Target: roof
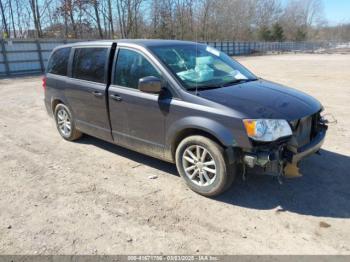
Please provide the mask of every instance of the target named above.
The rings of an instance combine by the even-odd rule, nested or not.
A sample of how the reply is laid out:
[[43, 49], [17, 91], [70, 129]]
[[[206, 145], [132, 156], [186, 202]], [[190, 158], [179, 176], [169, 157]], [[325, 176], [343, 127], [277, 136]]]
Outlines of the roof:
[[188, 41], [172, 40], [151, 39], [150, 39], [122, 39], [118, 40], [107, 40], [89, 41], [79, 42], [67, 44], [70, 46], [90, 45], [101, 46], [109, 46], [113, 44], [114, 43], [119, 43], [134, 44], [146, 47], [157, 46], [178, 45], [186, 45], [190, 44], [192, 45], [197, 43]]
[[177, 45], [190, 44], [196, 44], [195, 42], [185, 41], [175, 40], [171, 40], [153, 39], [121, 39], [123, 40], [118, 40], [115, 42], [128, 43], [129, 43], [141, 45], [146, 47], [155, 46]]

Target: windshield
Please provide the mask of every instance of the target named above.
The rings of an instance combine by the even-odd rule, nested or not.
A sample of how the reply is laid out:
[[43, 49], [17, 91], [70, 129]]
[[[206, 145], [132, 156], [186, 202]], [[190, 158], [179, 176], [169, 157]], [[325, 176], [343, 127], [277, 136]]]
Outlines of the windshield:
[[152, 47], [151, 49], [155, 54], [172, 72], [182, 83], [187, 90], [210, 88], [217, 88], [241, 82], [256, 80], [256, 77], [244, 67], [225, 54], [211, 47], [199, 44], [198, 45], [192, 44], [194, 45], [182, 45], [172, 46]]

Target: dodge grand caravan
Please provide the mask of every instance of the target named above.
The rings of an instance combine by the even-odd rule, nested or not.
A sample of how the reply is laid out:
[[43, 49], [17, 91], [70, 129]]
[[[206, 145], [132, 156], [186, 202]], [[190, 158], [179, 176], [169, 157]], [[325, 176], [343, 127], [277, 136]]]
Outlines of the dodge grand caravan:
[[59, 134], [65, 139], [71, 141], [78, 139], [85, 133], [130, 149], [176, 164], [179, 173], [191, 189], [200, 194], [207, 196], [217, 195], [228, 189], [237, 175], [244, 175], [247, 170], [253, 169], [261, 173], [279, 177], [288, 176], [299, 176], [298, 162], [307, 155], [318, 152], [325, 138], [327, 127], [326, 122], [321, 116], [322, 106], [317, 100], [306, 94], [257, 77], [253, 73], [225, 54], [211, 47], [191, 42], [159, 40], [113, 40], [70, 44], [54, 49], [49, 59], [46, 75], [43, 80], [46, 110], [54, 117]]

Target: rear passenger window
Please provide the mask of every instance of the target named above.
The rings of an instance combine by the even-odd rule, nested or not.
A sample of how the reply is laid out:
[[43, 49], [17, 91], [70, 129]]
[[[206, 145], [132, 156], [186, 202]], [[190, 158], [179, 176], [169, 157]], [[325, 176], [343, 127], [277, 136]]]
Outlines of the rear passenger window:
[[53, 74], [61, 75], [66, 76], [67, 74], [67, 69], [70, 52], [71, 48], [69, 47], [65, 48], [62, 48], [55, 51], [52, 55], [48, 64], [48, 67], [47, 72]]
[[105, 68], [107, 56], [107, 48], [77, 48], [75, 50], [73, 62], [72, 77], [74, 78], [91, 81], [95, 82], [104, 83], [105, 81]]

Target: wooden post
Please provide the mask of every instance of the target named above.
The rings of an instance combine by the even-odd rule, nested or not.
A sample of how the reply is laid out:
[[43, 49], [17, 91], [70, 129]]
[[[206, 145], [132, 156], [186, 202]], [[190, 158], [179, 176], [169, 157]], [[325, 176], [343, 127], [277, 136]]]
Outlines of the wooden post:
[[41, 69], [41, 72], [44, 73], [45, 71], [44, 60], [43, 62], [42, 52], [39, 40], [36, 40], [35, 43], [36, 43], [38, 55]]
[[5, 40], [1, 40], [1, 48], [3, 56], [4, 66], [5, 64], [5, 70], [6, 76], [10, 76], [10, 71], [9, 64], [8, 60], [7, 55], [5, 44]]

